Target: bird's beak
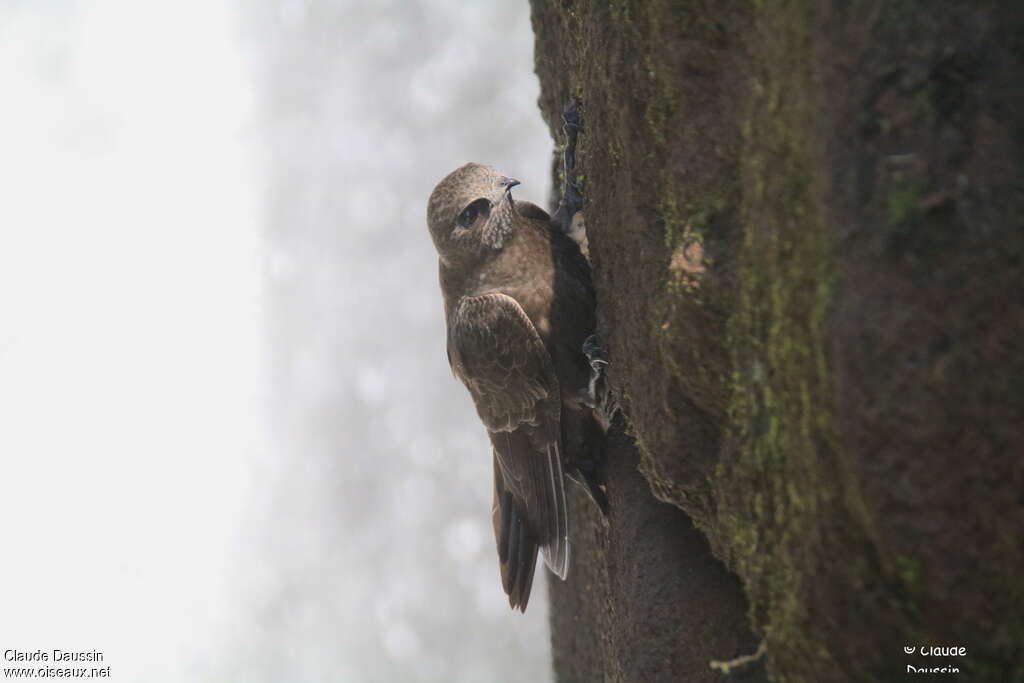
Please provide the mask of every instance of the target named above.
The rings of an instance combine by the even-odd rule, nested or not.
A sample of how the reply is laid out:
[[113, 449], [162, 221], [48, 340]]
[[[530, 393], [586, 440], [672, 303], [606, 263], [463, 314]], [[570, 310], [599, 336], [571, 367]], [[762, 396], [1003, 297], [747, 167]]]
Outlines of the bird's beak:
[[499, 181], [500, 185], [504, 188], [505, 192], [509, 192], [511, 188], [520, 184], [522, 184], [518, 180], [504, 176], [502, 176]]

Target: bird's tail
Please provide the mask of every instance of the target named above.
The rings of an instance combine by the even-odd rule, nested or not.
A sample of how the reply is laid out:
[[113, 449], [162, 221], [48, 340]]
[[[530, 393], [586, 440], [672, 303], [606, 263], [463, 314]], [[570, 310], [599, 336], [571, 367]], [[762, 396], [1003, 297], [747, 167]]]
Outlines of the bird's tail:
[[[503, 586], [513, 607], [524, 611], [529, 597], [538, 551], [542, 550], [546, 566], [563, 581], [568, 573], [569, 558], [568, 513], [563, 474], [563, 465], [558, 442], [554, 440], [542, 445], [530, 441], [527, 433], [503, 433], [505, 441], [498, 440], [497, 444], [516, 454], [519, 470], [510, 473], [504, 470], [496, 449], [494, 467], [495, 486], [492, 518], [497, 543]], [[505, 482], [505, 476], [514, 478]]]
[[538, 547], [529, 529], [522, 505], [502, 483], [500, 469], [495, 462], [495, 482], [494, 501], [492, 509], [492, 520], [497, 541], [500, 570], [503, 588], [507, 594], [511, 608], [525, 612], [531, 591], [538, 550]]

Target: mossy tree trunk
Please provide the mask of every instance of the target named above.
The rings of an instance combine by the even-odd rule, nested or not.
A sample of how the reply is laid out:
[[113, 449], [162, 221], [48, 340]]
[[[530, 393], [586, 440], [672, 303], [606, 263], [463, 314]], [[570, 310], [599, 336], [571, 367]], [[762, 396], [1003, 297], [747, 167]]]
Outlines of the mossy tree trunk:
[[[957, 666], [966, 681], [1024, 681], [1024, 29], [1024, 10], [1018, 2], [761, 2], [652, 0], [648, 3], [532, 0], [541, 109], [559, 140], [562, 111], [573, 98], [582, 103], [585, 124], [578, 161], [587, 202], [585, 214], [603, 332], [637, 449], [619, 435], [609, 471], [610, 520], [606, 527], [577, 499], [573, 576], [552, 589], [555, 669], [562, 680], [715, 680], [708, 659], [729, 659], [766, 643], [765, 670], [774, 681], [904, 681], [908, 667]], [[923, 646], [965, 646], [964, 657], [924, 657], [902, 649]]]

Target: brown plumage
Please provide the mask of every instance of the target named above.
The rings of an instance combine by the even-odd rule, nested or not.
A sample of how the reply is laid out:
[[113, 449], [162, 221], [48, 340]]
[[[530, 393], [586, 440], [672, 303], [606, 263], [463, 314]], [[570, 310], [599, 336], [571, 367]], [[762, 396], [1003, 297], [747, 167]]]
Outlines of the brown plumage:
[[588, 448], [588, 435], [601, 431], [584, 400], [591, 369], [580, 348], [594, 329], [594, 297], [588, 265], [576, 245], [536, 205], [512, 200], [510, 189], [519, 183], [484, 166], [470, 163], [455, 170], [438, 184], [428, 202], [427, 220], [440, 259], [440, 281], [445, 304], [448, 356], [453, 372], [467, 387], [491, 439], [494, 463], [494, 495], [493, 518], [503, 585], [512, 607], [525, 611], [530, 593], [538, 548], [552, 572], [565, 579], [569, 559], [568, 516], [562, 473], [572, 455]]

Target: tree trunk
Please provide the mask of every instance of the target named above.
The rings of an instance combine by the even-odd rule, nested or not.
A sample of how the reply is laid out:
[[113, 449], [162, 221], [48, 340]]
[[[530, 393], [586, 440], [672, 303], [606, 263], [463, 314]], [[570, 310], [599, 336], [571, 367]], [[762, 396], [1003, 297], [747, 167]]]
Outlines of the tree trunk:
[[[904, 681], [910, 667], [957, 667], [962, 681], [1024, 681], [1024, 263], [1024, 13], [1017, 2], [805, 2], [532, 0], [541, 110], [560, 142], [561, 114], [573, 98], [581, 103], [585, 122], [578, 157], [602, 332], [629, 425], [614, 438], [608, 465], [610, 514], [606, 525], [578, 492], [574, 494], [574, 565], [568, 581], [551, 587], [555, 671], [563, 681]], [[725, 678], [708, 663], [753, 653], [763, 640], [765, 657]], [[921, 655], [922, 646], [963, 647], [966, 654]]]

